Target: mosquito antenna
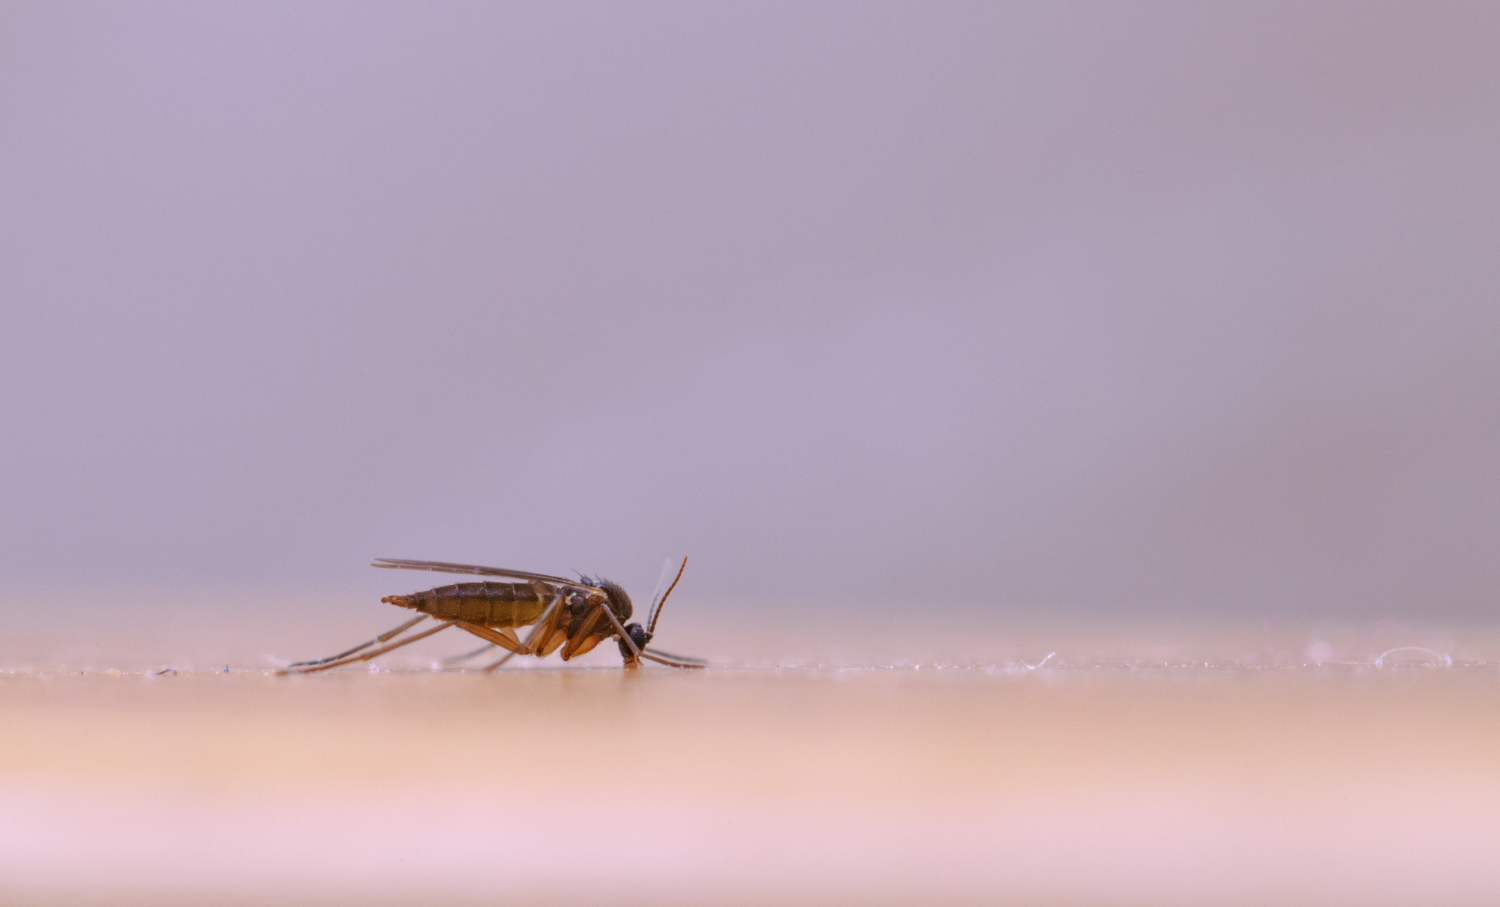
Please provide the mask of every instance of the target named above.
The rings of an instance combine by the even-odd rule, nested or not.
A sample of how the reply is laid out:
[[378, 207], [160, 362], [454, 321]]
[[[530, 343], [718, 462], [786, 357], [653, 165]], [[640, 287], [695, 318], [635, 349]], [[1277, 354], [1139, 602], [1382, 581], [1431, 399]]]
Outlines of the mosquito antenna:
[[668, 597], [675, 588], [683, 573], [688, 559], [685, 556], [676, 575], [672, 582], [657, 604], [649, 622], [647, 629], [647, 633], [648, 637], [653, 634], [662, 609]]
[[648, 613], [654, 613], [660, 598], [662, 590], [671, 574], [670, 565], [671, 557], [664, 559], [656, 584], [653, 589], [650, 599], [651, 604]]

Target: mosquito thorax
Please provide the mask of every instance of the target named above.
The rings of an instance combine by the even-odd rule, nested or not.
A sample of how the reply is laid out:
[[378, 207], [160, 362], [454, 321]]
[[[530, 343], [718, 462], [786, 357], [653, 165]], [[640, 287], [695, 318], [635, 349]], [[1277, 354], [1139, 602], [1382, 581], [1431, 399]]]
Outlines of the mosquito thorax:
[[629, 619], [633, 613], [633, 606], [627, 592], [618, 584], [610, 580], [598, 579], [597, 586], [605, 592], [610, 601], [610, 607], [619, 621], [623, 622]]
[[580, 620], [584, 617], [588, 610], [590, 605], [589, 598], [582, 593], [574, 593], [568, 598], [567, 605], [569, 616], [575, 620]]

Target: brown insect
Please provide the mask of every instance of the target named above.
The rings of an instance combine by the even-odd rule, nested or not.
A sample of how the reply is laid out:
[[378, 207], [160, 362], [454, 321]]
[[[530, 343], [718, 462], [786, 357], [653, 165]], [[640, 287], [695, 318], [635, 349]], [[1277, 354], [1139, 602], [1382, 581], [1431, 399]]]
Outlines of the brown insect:
[[[628, 623], [634, 608], [624, 589], [610, 580], [581, 577], [577, 580], [522, 571], [449, 563], [379, 558], [372, 563], [376, 567], [500, 577], [508, 581], [461, 582], [407, 595], [386, 596], [383, 602], [421, 612], [418, 616], [365, 643], [330, 657], [291, 664], [277, 674], [318, 672], [353, 662], [368, 660], [455, 626], [487, 641], [481, 649], [446, 660], [450, 664], [467, 660], [499, 646], [508, 653], [483, 669], [492, 672], [517, 654], [545, 657], [560, 648], [563, 661], [586, 653], [605, 640], [616, 639], [626, 668], [637, 669], [642, 659], [678, 668], [703, 668], [706, 662], [648, 648], [663, 606], [685, 570], [686, 558], [664, 593], [653, 604], [647, 625]], [[431, 617], [439, 624], [402, 637], [407, 631]], [[533, 627], [523, 642], [515, 632], [516, 627]]]

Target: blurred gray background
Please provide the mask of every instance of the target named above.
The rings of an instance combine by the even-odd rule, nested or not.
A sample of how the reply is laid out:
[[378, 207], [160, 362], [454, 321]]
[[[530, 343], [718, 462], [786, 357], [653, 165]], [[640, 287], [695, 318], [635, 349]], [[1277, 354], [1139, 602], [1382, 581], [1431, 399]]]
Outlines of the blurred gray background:
[[583, 569], [649, 588], [665, 555], [690, 553], [693, 591], [706, 599], [945, 604], [1053, 612], [1491, 617], [1500, 595], [1500, 4], [410, 3], [0, 3], [0, 583], [10, 587], [371, 588], [390, 579], [364, 566], [374, 556], [467, 560], [553, 572]]

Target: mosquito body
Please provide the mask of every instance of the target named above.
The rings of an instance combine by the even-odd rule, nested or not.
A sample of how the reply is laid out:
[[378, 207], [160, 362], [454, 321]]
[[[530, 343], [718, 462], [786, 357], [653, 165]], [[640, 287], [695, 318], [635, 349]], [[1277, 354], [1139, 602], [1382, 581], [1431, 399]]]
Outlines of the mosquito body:
[[[462, 661], [499, 646], [508, 654], [483, 669], [491, 672], [516, 655], [547, 656], [560, 649], [563, 661], [585, 654], [604, 641], [615, 639], [627, 669], [638, 668], [642, 659], [678, 668], [702, 668], [704, 662], [648, 648], [661, 610], [685, 569], [686, 558], [670, 586], [653, 604], [647, 624], [629, 622], [634, 608], [626, 590], [611, 581], [580, 576], [578, 580], [506, 569], [428, 561], [377, 559], [372, 566], [390, 569], [408, 569], [492, 577], [499, 579], [446, 585], [413, 594], [386, 596], [382, 602], [420, 612], [417, 616], [386, 633], [335, 656], [290, 665], [277, 673], [310, 673], [370, 659], [454, 626], [485, 640], [488, 645], [448, 662]], [[438, 624], [407, 635], [409, 629], [431, 618]], [[523, 626], [532, 628], [523, 641], [515, 631]]]

